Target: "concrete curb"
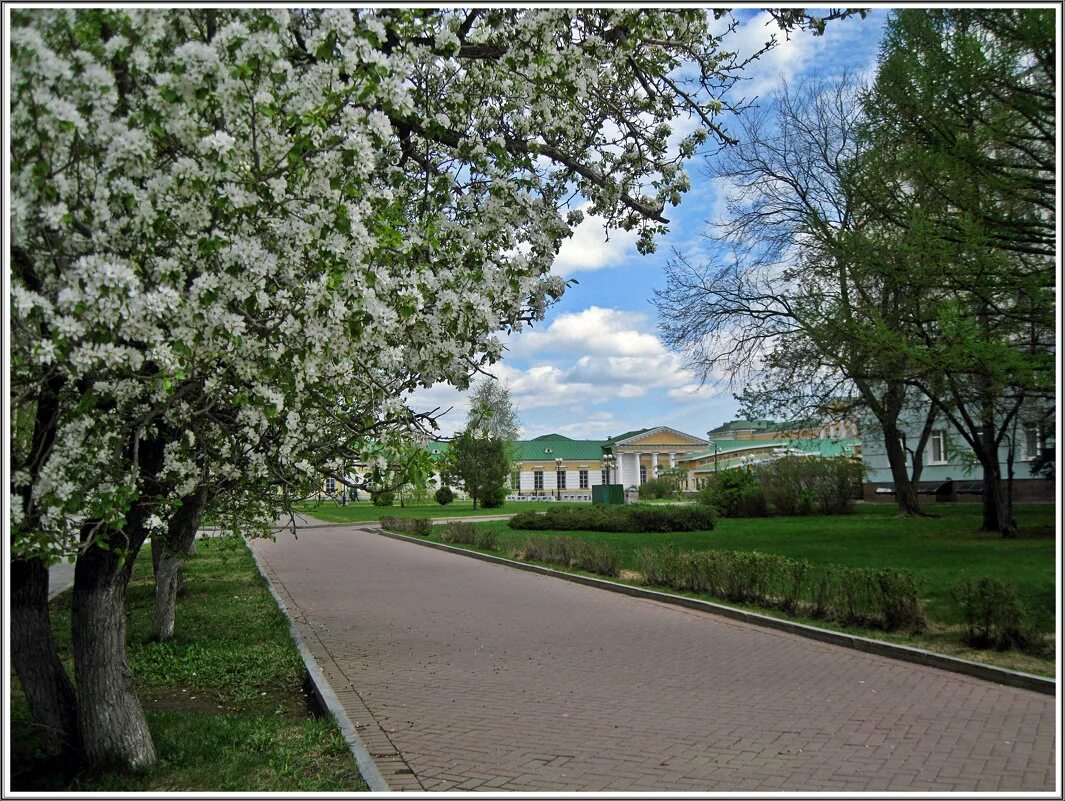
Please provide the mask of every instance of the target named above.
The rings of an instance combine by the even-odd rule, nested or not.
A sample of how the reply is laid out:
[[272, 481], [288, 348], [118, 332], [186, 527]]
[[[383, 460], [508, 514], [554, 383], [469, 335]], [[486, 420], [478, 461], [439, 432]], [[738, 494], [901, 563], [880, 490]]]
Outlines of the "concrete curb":
[[466, 556], [601, 589], [719, 615], [759, 626], [785, 631], [801, 636], [877, 655], [963, 674], [979, 679], [1055, 696], [1058, 683], [1053, 679], [936, 653], [918, 648], [890, 643], [782, 619], [706, 601], [592, 577], [575, 574], [396, 533], [378, 528], [362, 527], [362, 531]]
[[266, 581], [271, 594], [289, 623], [290, 632], [309, 674], [316, 693], [321, 703], [333, 716], [356, 761], [360, 772], [371, 792], [392, 792], [391, 788], [374, 761], [336, 694], [312, 655], [298, 630], [286, 604], [277, 590], [265, 567], [260, 555], [253, 549], [248, 547], [260, 573]]

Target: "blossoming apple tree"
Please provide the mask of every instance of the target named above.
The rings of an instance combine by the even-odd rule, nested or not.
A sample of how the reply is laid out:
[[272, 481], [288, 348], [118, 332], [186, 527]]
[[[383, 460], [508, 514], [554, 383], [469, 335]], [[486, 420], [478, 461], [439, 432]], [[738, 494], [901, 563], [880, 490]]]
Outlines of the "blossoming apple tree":
[[[123, 599], [133, 560], [148, 535], [163, 536], [172, 513], [202, 491], [260, 493], [259, 517], [272, 521], [296, 487], [354, 457], [382, 467], [397, 460], [409, 435], [432, 422], [403, 406], [404, 392], [440, 381], [466, 386], [472, 373], [501, 356], [496, 332], [539, 319], [565, 286], [548, 272], [559, 245], [581, 218], [569, 209], [578, 195], [611, 226], [640, 231], [639, 248], [647, 252], [667, 222], [662, 212], [689, 187], [682, 165], [704, 140], [729, 141], [715, 119], [738, 68], [702, 11], [472, 9], [176, 10], [122, 8], [107, 10], [16, 9], [11, 15], [11, 475], [12, 635], [14, 662], [34, 713], [56, 749], [80, 749], [90, 761], [151, 765], [155, 753], [125, 658]], [[55, 654], [46, 607], [48, 563], [77, 554], [73, 610], [76, 694]], [[692, 133], [671, 147], [671, 123], [687, 116], [698, 122]], [[800, 12], [781, 12], [785, 27], [809, 23]]]

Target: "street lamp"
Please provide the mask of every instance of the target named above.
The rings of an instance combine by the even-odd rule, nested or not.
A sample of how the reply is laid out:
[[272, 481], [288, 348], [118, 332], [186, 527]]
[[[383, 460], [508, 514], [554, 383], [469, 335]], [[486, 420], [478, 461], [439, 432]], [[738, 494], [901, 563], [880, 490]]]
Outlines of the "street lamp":
[[708, 436], [709, 444], [713, 445], [714, 449], [715, 465], [715, 474], [718, 470], [718, 449], [719, 447], [717, 443], [711, 436], [712, 432], [707, 432]]
[[564, 461], [560, 456], [554, 460], [556, 465], [556, 500], [560, 502], [560, 486], [559, 477]]
[[611, 466], [616, 462], [616, 457], [611, 453], [607, 453], [602, 457], [602, 461], [606, 470], [607, 485], [611, 484], [610, 477], [610, 472]]

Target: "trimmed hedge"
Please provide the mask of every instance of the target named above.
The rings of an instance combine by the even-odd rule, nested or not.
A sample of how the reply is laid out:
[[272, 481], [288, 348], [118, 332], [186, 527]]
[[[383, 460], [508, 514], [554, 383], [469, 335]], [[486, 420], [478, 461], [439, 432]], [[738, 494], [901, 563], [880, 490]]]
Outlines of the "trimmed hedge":
[[381, 516], [380, 523], [382, 528], [398, 533], [413, 534], [426, 537], [430, 535], [431, 531], [431, 520], [426, 518], [407, 518], [392, 516]]
[[712, 508], [696, 506], [656, 507], [632, 505], [628, 506], [596, 506], [585, 508], [551, 508], [542, 513], [531, 511], [521, 512], [510, 519], [509, 528], [520, 530], [553, 530], [568, 531], [573, 530], [611, 532], [634, 532], [638, 533], [713, 530], [718, 515]]
[[468, 522], [451, 522], [441, 532], [441, 540], [450, 543], [471, 545], [488, 550], [495, 550], [497, 542], [496, 532]]
[[454, 499], [454, 493], [450, 488], [443, 486], [436, 490], [434, 497], [437, 503], [443, 506], [451, 503]]
[[555, 564], [565, 567], [576, 567], [591, 573], [614, 577], [619, 576], [622, 560], [620, 551], [605, 544], [569, 537], [552, 537], [535, 535], [526, 538], [522, 543], [512, 546], [510, 554], [513, 558]]
[[1031, 647], [1035, 641], [1030, 632], [1027, 611], [1012, 586], [990, 576], [978, 577], [967, 576], [950, 590], [952, 597], [959, 607], [966, 627], [963, 639], [971, 647], [1004, 650], [1014, 647], [1023, 649]]
[[646, 584], [713, 596], [735, 602], [756, 604], [825, 619], [834, 619], [844, 623], [877, 627], [891, 631], [903, 628], [920, 630], [924, 624], [916, 581], [908, 571], [885, 569], [844, 568], [820, 566], [774, 554], [726, 551], [679, 552], [673, 549], [643, 548], [636, 555]]

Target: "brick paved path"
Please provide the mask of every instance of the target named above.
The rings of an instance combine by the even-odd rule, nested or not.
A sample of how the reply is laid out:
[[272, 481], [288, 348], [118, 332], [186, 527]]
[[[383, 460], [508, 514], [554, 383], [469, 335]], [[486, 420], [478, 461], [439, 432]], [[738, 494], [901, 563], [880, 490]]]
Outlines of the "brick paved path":
[[1054, 698], [860, 652], [697, 612], [611, 593], [390, 539], [346, 526], [311, 530], [253, 544], [295, 614], [305, 638], [389, 782], [398, 789], [744, 791], [807, 790], [866, 791], [1048, 791], [1054, 789]]

